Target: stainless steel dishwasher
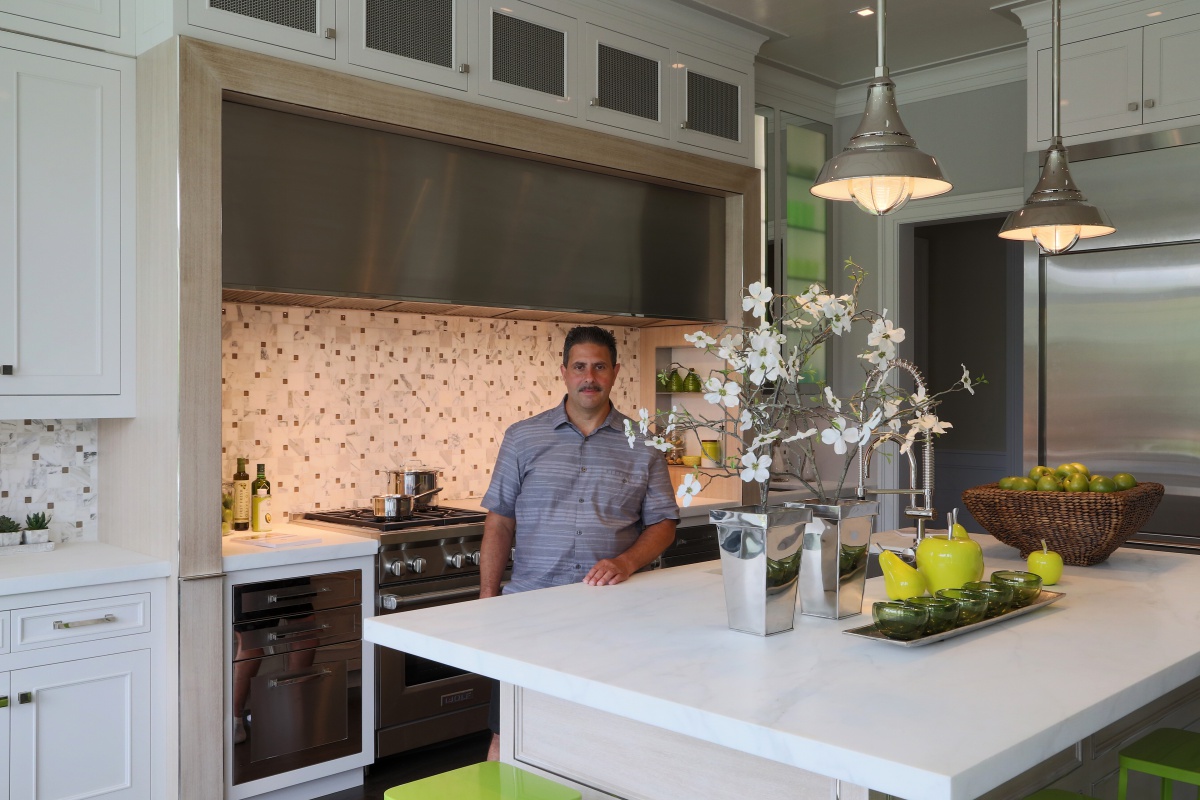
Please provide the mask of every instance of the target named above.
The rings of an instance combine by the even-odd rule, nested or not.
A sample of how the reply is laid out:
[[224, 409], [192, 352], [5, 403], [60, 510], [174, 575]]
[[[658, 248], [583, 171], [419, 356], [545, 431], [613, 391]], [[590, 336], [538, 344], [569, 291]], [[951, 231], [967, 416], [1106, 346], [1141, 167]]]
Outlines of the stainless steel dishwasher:
[[362, 583], [359, 571], [347, 571], [233, 586], [233, 658], [232, 669], [233, 753], [233, 781], [235, 785], [362, 752]]

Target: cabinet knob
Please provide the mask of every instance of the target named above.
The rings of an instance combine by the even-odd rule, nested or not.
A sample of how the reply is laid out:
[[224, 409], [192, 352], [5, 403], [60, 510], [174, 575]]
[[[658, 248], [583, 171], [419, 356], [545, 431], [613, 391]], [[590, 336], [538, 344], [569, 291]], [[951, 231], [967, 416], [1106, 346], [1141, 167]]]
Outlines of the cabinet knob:
[[589, 101], [589, 106], [590, 106], [594, 107], [599, 106], [599, 98], [591, 98]]
[[468, 63], [464, 63], [459, 65], [458, 72], [464, 74], [468, 74], [470, 71], [470, 67]]
[[686, 120], [680, 122], [680, 128], [685, 130], [688, 129], [689, 125], [688, 121]]
[[9, 705], [9, 700], [8, 696], [0, 696], [0, 708], [7, 708]]
[[1136, 102], [1130, 102], [1128, 105], [1128, 110], [1132, 112], [1139, 110], [1139, 104]]
[[333, 40], [336, 36], [336, 30], [333, 28], [325, 28], [323, 34], [325, 39]]
[[28, 704], [33, 702], [33, 696], [32, 692], [22, 692], [18, 694], [18, 704]]
[[0, 365], [0, 375], [13, 375], [14, 370], [12, 365]]
[[1150, 109], [1154, 108], [1157, 102], [1153, 99], [1146, 99], [1144, 105], [1145, 108]]

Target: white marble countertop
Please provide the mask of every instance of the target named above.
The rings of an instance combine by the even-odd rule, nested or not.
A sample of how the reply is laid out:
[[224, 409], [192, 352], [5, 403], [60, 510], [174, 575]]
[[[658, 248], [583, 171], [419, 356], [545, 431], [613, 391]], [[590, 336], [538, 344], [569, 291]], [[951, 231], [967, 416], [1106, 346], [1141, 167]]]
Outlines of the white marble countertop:
[[318, 542], [282, 548], [266, 548], [238, 541], [238, 536], [251, 535], [249, 531], [232, 533], [222, 538], [223, 570], [228, 573], [244, 570], [370, 555], [374, 555], [378, 549], [378, 541], [372, 537], [354, 535], [305, 524], [286, 524], [274, 527], [273, 532], [294, 534], [319, 538]]
[[[640, 574], [618, 587], [591, 587], [580, 584], [369, 619], [364, 638], [561, 698], [902, 797], [941, 800], [972, 799], [1200, 674], [1200, 606], [1194, 600], [1200, 579], [1200, 557], [1122, 549], [1101, 566], [1068, 569], [1055, 589], [1067, 595], [1051, 607], [959, 638], [912, 649], [842, 635], [841, 630], [869, 623], [869, 603], [884, 597], [882, 578], [867, 581], [867, 614], [838, 622], [796, 615], [796, 630], [765, 639], [727, 629], [721, 581], [714, 562]], [[988, 570], [1020, 567], [1013, 550], [981, 535]]]
[[0, 557], [0, 596], [165, 577], [171, 574], [171, 565], [166, 561], [111, 545], [97, 542], [69, 542], [58, 544], [53, 551]]

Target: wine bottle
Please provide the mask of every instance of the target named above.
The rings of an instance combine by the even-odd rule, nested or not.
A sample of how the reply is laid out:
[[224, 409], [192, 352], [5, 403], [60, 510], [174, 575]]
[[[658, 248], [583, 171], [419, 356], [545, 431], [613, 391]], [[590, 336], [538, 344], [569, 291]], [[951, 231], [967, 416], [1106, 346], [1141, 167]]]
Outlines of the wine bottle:
[[251, 492], [250, 477], [246, 470], [248, 458], [237, 457], [237, 470], [233, 477], [233, 530], [238, 531], [249, 531], [251, 511]]
[[269, 532], [271, 528], [270, 495], [270, 483], [266, 477], [263, 464], [257, 464], [257, 477], [251, 485], [252, 496], [251, 501], [251, 520], [252, 530], [256, 532]]

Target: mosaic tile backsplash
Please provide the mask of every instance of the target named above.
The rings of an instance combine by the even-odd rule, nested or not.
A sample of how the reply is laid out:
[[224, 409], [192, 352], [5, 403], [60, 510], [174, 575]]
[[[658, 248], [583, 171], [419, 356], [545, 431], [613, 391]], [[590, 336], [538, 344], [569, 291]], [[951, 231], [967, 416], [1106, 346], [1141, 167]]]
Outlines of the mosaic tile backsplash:
[[97, 421], [93, 419], [79, 420], [0, 420], [0, 515], [8, 516], [25, 527], [26, 516], [35, 512], [45, 512], [50, 518], [51, 539], [55, 541], [94, 541], [98, 539], [96, 478], [97, 474]]
[[[559, 371], [562, 341], [571, 324], [230, 303], [222, 307], [222, 435], [224, 480], [231, 480], [238, 456], [248, 456], [252, 476], [258, 463], [265, 464], [277, 514], [364, 504], [387, 489], [387, 472], [414, 458], [441, 471], [441, 503], [483, 495], [506, 427], [559, 403], [564, 392]], [[611, 397], [619, 410], [632, 414], [638, 395], [637, 329], [615, 328], [621, 372]]]

